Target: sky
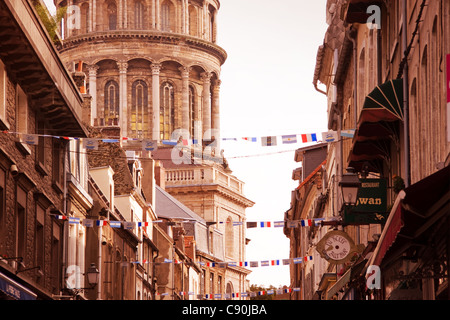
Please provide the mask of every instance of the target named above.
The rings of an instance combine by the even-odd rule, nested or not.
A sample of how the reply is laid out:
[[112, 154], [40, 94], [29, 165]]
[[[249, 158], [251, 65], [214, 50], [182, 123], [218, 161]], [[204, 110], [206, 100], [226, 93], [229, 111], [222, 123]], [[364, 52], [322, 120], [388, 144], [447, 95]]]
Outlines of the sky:
[[[218, 33], [217, 44], [227, 51], [228, 57], [222, 68], [220, 98], [222, 138], [258, 137], [257, 142], [237, 141], [222, 141], [222, 147], [233, 174], [245, 183], [244, 195], [256, 204], [246, 211], [248, 221], [281, 221], [290, 206], [291, 191], [299, 184], [291, 179], [293, 170], [302, 165], [294, 161], [294, 150], [308, 145], [300, 144], [282, 145], [280, 140], [277, 146], [261, 147], [260, 137], [272, 135], [279, 136], [287, 134], [318, 133], [327, 131], [326, 97], [315, 90], [312, 84], [318, 47], [322, 44], [327, 27], [325, 14], [326, 0], [221, 0], [217, 27]], [[246, 229], [249, 242], [246, 261], [257, 261], [289, 258], [289, 241], [283, 233], [283, 228], [253, 228]], [[251, 284], [277, 287], [290, 284], [289, 266], [284, 266], [249, 268], [252, 272], [248, 277]], [[53, 0], [44, 0], [52, 12]]]
[[[220, 98], [222, 137], [258, 137], [257, 143], [243, 141], [222, 141], [222, 147], [234, 175], [245, 183], [244, 194], [256, 204], [246, 211], [248, 221], [281, 221], [290, 206], [291, 193], [298, 185], [298, 181], [292, 181], [292, 171], [302, 165], [294, 161], [295, 150], [309, 145], [300, 143], [282, 145], [279, 140], [276, 146], [262, 147], [259, 137], [272, 135], [279, 136], [288, 134], [319, 133], [327, 131], [327, 98], [315, 90], [312, 84], [318, 47], [322, 44], [327, 27], [325, 14], [326, 0], [313, 1], [301, 0], [222, 0], [218, 20], [218, 44], [227, 51], [228, 57], [222, 68]], [[247, 261], [257, 261], [289, 258], [289, 241], [283, 232], [283, 228], [247, 228], [247, 238], [251, 239], [247, 249]], [[251, 268], [252, 273], [248, 277], [251, 284], [276, 287], [290, 284], [289, 266], [270, 267]]]

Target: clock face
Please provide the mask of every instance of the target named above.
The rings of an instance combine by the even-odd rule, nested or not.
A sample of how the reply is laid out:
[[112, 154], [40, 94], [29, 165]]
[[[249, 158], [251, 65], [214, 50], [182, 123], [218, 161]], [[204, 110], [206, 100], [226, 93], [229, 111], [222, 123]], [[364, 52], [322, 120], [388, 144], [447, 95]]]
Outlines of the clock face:
[[336, 234], [331, 236], [326, 240], [324, 248], [326, 255], [330, 258], [334, 260], [341, 260], [347, 257], [348, 254], [350, 253], [351, 245], [348, 239], [345, 237], [341, 235]]

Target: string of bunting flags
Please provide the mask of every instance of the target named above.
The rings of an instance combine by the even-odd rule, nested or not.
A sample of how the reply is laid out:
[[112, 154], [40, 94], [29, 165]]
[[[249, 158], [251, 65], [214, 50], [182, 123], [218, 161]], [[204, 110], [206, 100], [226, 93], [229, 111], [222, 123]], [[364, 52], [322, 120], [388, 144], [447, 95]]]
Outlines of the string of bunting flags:
[[[232, 226], [244, 226], [247, 228], [280, 228], [284, 227], [291, 228], [315, 226], [320, 226], [322, 221], [334, 221], [338, 218], [332, 217], [327, 219], [323, 218], [277, 221], [250, 221], [246, 222], [238, 221], [219, 221], [218, 224], [232, 224]], [[95, 226], [100, 227], [109, 225], [112, 228], [123, 228], [127, 230], [132, 230], [141, 227], [148, 227], [152, 223], [162, 223], [164, 220], [156, 220], [148, 222], [130, 221], [123, 221], [100, 219], [82, 219], [78, 217], [74, 217], [62, 215], [52, 214], [55, 219], [60, 220], [68, 221], [69, 224], [80, 224], [86, 227], [93, 227]], [[195, 223], [195, 220], [182, 220], [181, 223]]]
[[[217, 262], [212, 262], [196, 261], [201, 266], [213, 268], [240, 267], [248, 267], [253, 268], [275, 266], [284, 266], [294, 264], [300, 264], [309, 261], [313, 261], [313, 255], [308, 255], [308, 256], [292, 258], [284, 259], [274, 259], [255, 261], [239, 261]], [[141, 264], [167, 264], [165, 263], [181, 264], [184, 262], [179, 260], [173, 259], [169, 259], [165, 258], [163, 261], [157, 262], [151, 262], [147, 260], [139, 261], [133, 261], [130, 263]]]
[[[254, 297], [266, 295], [279, 295], [287, 293], [295, 292], [299, 292], [301, 289], [298, 287], [294, 287], [290, 288], [286, 288], [272, 289], [260, 291], [254, 291], [256, 292], [251, 291], [239, 292], [228, 293], [220, 294], [222, 293], [204, 294], [196, 294], [191, 291], [186, 292], [184, 291], [176, 293], [181, 296], [194, 296], [198, 299], [219, 299], [226, 298], [224, 299], [237, 298]], [[156, 295], [161, 297], [166, 296], [171, 296], [171, 293], [161, 293], [157, 292]]]
[[[63, 136], [44, 134], [30, 134], [5, 130], [1, 133], [13, 134], [17, 135], [22, 143], [25, 143], [31, 145], [38, 145], [39, 141], [39, 137], [47, 137], [68, 140], [78, 140], [82, 141], [84, 147], [88, 150], [97, 150], [98, 148], [99, 141], [106, 143], [117, 143], [121, 141], [137, 141], [142, 143], [142, 149], [146, 151], [153, 151], [157, 149], [157, 141], [150, 139], [143, 139], [127, 137], [115, 138], [86, 138]], [[339, 140], [338, 133], [337, 131], [327, 131], [329, 132], [302, 134], [295, 134], [276, 136], [250, 137], [234, 138], [222, 138], [223, 141], [235, 141], [242, 140], [252, 142], [256, 142], [260, 140], [262, 146], [276, 146], [280, 138], [282, 144], [290, 144], [316, 142], [324, 142], [331, 143]], [[199, 140], [195, 139], [180, 139], [179, 141], [171, 140], [163, 140], [160, 142], [164, 145], [170, 145], [174, 146], [180, 144], [185, 146], [193, 144], [195, 145], [199, 143]], [[340, 132], [340, 136], [349, 138], [353, 137], [355, 130], [351, 129], [352, 130], [343, 130]]]

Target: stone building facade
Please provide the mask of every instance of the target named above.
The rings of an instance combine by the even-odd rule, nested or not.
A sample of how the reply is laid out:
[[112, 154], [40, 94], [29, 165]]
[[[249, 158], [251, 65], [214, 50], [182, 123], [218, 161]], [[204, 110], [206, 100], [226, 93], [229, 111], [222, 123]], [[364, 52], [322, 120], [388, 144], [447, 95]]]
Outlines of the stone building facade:
[[[65, 188], [66, 170], [69, 166], [68, 141], [56, 137], [57, 135], [87, 137], [87, 132], [80, 120], [83, 100], [66, 69], [62, 63], [36, 12], [29, 1], [7, 1], [0, 2], [0, 126], [2, 131], [0, 140], [0, 299], [52, 299], [54, 295], [60, 295], [65, 285], [64, 265], [67, 257], [65, 235], [67, 226], [64, 221], [56, 218], [67, 214], [66, 201], [69, 191]], [[30, 142], [25, 134], [47, 134], [47, 137], [41, 136], [35, 140], [36, 136]]]
[[[448, 210], [449, 154], [449, 119], [446, 101], [448, 78], [445, 60], [449, 53], [449, 27], [450, 7], [447, 1], [378, 1], [368, 2], [328, 0], [326, 16], [329, 27], [318, 51], [314, 79], [315, 88], [328, 97], [328, 128], [338, 132], [339, 140], [329, 144], [327, 160], [324, 173], [328, 198], [323, 205], [320, 215], [325, 218], [337, 217], [338, 222], [321, 225], [320, 232], [307, 240], [314, 244], [321, 240], [328, 231], [337, 230], [346, 233], [361, 250], [345, 263], [328, 261], [326, 267], [320, 261], [312, 271], [313, 279], [308, 297], [319, 299], [448, 299], [448, 275], [449, 255], [448, 238], [449, 214]], [[348, 167], [354, 168], [360, 180], [369, 178], [387, 182], [384, 191], [386, 208], [372, 216], [357, 206], [353, 209], [344, 208], [340, 184]], [[342, 135], [346, 130], [355, 130], [353, 136]]]

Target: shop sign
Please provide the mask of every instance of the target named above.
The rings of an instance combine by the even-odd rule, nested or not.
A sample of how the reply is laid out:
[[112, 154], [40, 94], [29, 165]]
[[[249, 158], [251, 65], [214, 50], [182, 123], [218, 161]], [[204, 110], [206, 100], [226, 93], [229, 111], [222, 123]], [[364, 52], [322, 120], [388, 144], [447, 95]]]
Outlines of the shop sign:
[[344, 222], [347, 224], [377, 224], [385, 222], [387, 214], [387, 184], [386, 179], [360, 179], [361, 183], [361, 186], [358, 191], [358, 199], [354, 208], [344, 208]]

